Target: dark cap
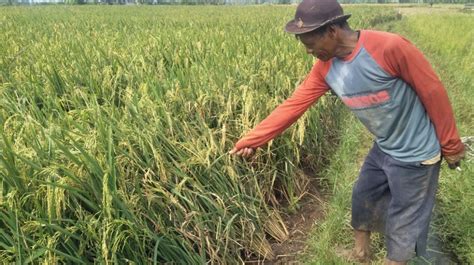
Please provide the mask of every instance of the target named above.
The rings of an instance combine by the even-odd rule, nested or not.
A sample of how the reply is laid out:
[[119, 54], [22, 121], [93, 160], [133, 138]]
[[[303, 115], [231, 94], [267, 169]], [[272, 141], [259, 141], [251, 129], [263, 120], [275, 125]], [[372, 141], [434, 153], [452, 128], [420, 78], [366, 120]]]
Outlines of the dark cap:
[[343, 15], [343, 10], [340, 4], [335, 0], [303, 0], [298, 6], [296, 11], [295, 18], [287, 23], [285, 30], [286, 32], [294, 34], [301, 34], [309, 32], [317, 29], [325, 25], [336, 22], [349, 19], [348, 18], [352, 15], [350, 14]]

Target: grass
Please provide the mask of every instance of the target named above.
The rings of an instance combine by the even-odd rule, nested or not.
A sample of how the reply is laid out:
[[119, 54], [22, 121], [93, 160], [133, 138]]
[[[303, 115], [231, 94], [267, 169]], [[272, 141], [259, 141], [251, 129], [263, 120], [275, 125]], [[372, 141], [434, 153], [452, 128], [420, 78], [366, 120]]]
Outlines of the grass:
[[366, 153], [371, 142], [371, 138], [363, 127], [351, 114], [346, 111], [346, 121], [337, 151], [330, 158], [331, 163], [322, 176], [329, 181], [332, 194], [332, 196], [325, 207], [326, 210], [324, 222], [317, 224], [308, 241], [308, 248], [305, 255], [302, 258], [306, 264], [347, 264], [346, 260], [338, 255], [340, 249], [348, 249], [352, 242], [352, 230], [350, 224], [350, 203], [352, 186], [358, 174], [358, 171], [362, 163], [363, 154]]

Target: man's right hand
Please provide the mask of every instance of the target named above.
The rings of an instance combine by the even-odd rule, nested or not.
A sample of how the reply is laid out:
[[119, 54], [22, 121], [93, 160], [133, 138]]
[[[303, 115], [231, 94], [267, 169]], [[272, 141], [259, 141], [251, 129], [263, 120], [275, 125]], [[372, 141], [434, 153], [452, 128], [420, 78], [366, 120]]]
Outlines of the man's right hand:
[[244, 157], [248, 157], [252, 156], [255, 152], [255, 149], [250, 147], [246, 147], [241, 149], [238, 149], [234, 147], [229, 153], [231, 155], [236, 155]]

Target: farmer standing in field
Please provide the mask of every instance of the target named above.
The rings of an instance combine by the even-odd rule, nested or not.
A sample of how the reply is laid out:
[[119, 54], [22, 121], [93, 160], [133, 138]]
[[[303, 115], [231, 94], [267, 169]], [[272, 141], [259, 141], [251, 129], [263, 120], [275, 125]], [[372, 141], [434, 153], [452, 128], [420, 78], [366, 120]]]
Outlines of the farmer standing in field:
[[305, 80], [294, 92], [291, 97], [278, 106], [271, 114], [235, 144], [230, 153], [246, 157], [253, 155], [254, 151], [281, 133], [298, 119], [320, 97], [331, 90], [344, 102], [376, 138], [373, 146], [366, 158], [353, 189], [352, 200], [352, 224], [355, 236], [355, 245], [350, 258], [363, 262], [369, 261], [370, 232], [375, 231], [385, 233], [387, 253], [385, 264], [404, 264], [416, 255], [422, 255], [425, 251], [430, 218], [434, 204], [442, 156], [451, 168], [457, 167], [464, 156], [464, 148], [457, 131], [450, 102], [444, 87], [428, 62], [417, 48], [404, 38], [391, 33], [367, 30], [353, 31], [346, 22], [350, 14], [344, 15], [341, 7], [336, 0], [304, 0], [298, 7], [294, 19], [287, 23], [286, 31], [295, 35], [304, 45], [308, 53], [318, 58]]

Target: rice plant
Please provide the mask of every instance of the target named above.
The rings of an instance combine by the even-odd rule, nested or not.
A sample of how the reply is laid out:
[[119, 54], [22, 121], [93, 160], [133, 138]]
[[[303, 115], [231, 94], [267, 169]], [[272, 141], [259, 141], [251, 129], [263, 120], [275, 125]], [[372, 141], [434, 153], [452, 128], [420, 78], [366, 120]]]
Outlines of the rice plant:
[[[312, 61], [293, 37], [283, 32], [283, 24], [293, 16], [294, 6], [201, 7], [56, 6], [52, 7], [0, 7], [0, 131], [0, 258], [3, 263], [124, 263], [231, 264], [251, 257], [272, 258], [269, 240], [285, 241], [288, 233], [280, 215], [281, 211], [295, 209], [312, 176], [303, 173], [303, 167], [317, 173], [323, 167], [329, 151], [338, 138], [340, 104], [333, 97], [325, 97], [289, 130], [262, 149], [251, 162], [226, 155], [237, 139], [262, 119], [292, 92], [311, 67]], [[393, 19], [396, 15], [389, 9], [365, 7], [346, 10], [355, 14], [350, 20], [353, 27], [368, 27], [383, 17]]]

